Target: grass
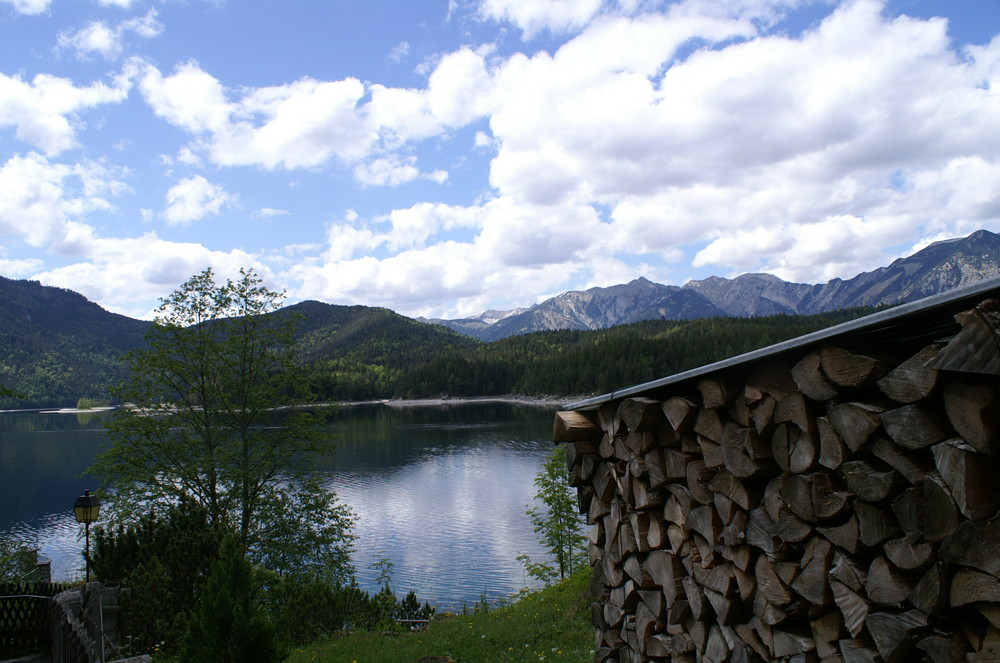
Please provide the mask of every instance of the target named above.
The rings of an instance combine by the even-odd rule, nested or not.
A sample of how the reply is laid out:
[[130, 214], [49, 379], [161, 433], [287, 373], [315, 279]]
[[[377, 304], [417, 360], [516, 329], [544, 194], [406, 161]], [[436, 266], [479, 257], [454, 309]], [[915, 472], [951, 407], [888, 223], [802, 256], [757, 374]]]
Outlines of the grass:
[[547, 663], [588, 663], [593, 660], [594, 631], [590, 621], [590, 597], [588, 592], [591, 569], [587, 568], [563, 582], [526, 595], [507, 605], [486, 609], [478, 608], [468, 614], [442, 616], [435, 619], [428, 630], [416, 633], [390, 634], [355, 632], [293, 651], [286, 663], [413, 663], [425, 657], [449, 657], [460, 663], [521, 663], [539, 661]]

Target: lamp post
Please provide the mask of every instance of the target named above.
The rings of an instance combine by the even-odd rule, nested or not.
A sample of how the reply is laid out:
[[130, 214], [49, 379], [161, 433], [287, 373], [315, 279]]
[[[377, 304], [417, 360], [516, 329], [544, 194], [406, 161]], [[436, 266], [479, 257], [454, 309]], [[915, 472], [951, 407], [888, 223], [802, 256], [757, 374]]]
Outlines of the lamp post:
[[85, 523], [86, 550], [85, 554], [86, 582], [90, 582], [89, 561], [89, 529], [90, 523], [96, 521], [98, 517], [101, 503], [97, 497], [90, 494], [90, 490], [85, 490], [84, 495], [77, 498], [74, 504], [74, 512], [77, 523]]

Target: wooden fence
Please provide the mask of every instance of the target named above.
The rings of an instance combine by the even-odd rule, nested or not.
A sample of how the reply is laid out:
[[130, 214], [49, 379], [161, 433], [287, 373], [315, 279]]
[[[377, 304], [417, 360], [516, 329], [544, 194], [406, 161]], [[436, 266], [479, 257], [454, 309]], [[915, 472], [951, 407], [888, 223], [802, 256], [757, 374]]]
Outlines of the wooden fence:
[[0, 658], [7, 658], [48, 649], [50, 645], [50, 617], [49, 604], [51, 597], [67, 589], [68, 585], [45, 583], [0, 583]]

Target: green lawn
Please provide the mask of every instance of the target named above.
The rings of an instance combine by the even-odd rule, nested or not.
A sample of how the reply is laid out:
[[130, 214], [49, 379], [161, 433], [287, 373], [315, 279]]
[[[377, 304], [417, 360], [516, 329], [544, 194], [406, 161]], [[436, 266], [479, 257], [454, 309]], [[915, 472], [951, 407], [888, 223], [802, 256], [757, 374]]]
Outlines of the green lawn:
[[564, 582], [530, 594], [506, 606], [475, 611], [469, 614], [437, 617], [428, 630], [416, 633], [389, 635], [358, 632], [295, 650], [286, 661], [292, 663], [413, 663], [424, 657], [450, 657], [459, 663], [521, 663], [539, 661], [562, 663], [588, 663], [593, 660], [594, 632], [590, 622], [589, 567]]

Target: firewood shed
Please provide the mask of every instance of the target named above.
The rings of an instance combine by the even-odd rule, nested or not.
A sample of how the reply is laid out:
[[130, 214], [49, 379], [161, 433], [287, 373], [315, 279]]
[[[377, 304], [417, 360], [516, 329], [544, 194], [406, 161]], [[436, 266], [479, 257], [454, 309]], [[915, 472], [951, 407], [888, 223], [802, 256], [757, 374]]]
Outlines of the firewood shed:
[[578, 489], [580, 511], [587, 516], [594, 593], [595, 661], [621, 663], [645, 661], [714, 662], [790, 661], [808, 663], [1000, 661], [1000, 338], [1000, 280], [990, 280], [908, 304], [700, 368], [568, 405], [555, 416], [553, 441], [567, 445], [570, 483]]

